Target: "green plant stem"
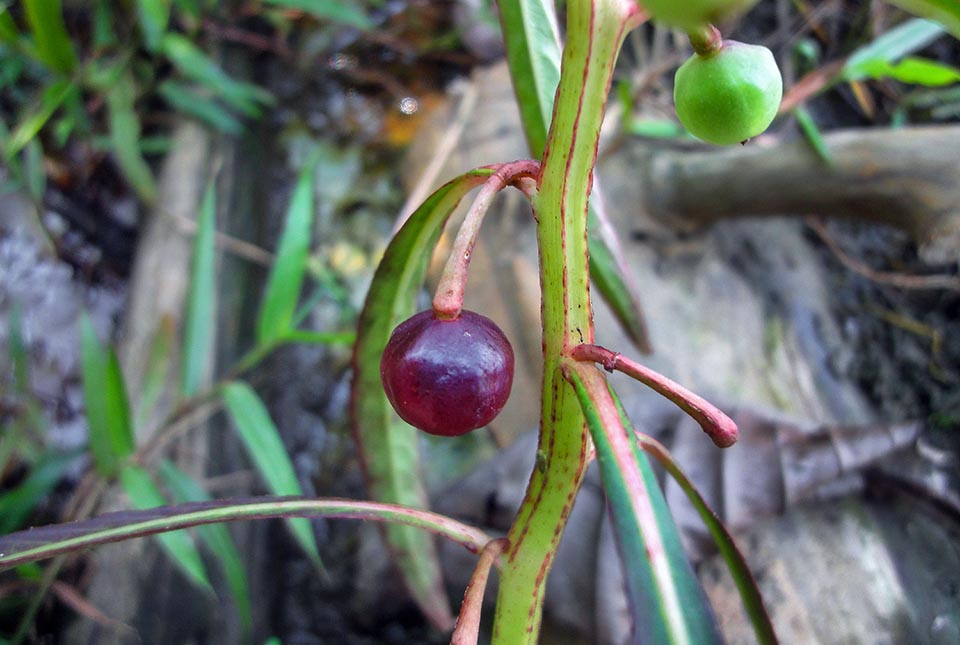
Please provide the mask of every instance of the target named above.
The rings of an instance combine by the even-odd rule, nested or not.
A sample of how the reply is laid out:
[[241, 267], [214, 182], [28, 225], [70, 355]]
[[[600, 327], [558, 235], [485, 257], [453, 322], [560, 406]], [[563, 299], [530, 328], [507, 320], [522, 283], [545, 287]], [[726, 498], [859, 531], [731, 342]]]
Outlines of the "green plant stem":
[[523, 502], [510, 532], [501, 574], [493, 643], [537, 643], [547, 576], [586, 469], [589, 446], [584, 420], [577, 398], [560, 373], [561, 360], [574, 346], [594, 339], [589, 294], [587, 239], [587, 209], [603, 111], [619, 49], [626, 32], [640, 16], [637, 4], [629, 0], [573, 0], [568, 3], [567, 37], [553, 119], [542, 164], [539, 192], [532, 201], [538, 221], [544, 357], [544, 374], [539, 452], [547, 458], [533, 473]]

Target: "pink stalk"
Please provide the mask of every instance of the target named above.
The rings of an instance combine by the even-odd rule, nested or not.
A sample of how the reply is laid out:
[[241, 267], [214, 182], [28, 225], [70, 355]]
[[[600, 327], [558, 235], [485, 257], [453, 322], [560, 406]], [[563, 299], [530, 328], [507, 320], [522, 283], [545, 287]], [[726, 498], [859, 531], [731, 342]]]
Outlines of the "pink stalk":
[[478, 640], [483, 598], [491, 567], [496, 561], [500, 554], [506, 549], [508, 542], [506, 538], [492, 540], [486, 544], [480, 554], [476, 567], [466, 588], [454, 631], [450, 640], [451, 645], [476, 645]]
[[433, 309], [438, 317], [444, 319], [454, 319], [458, 317], [462, 308], [464, 293], [470, 261], [483, 218], [497, 193], [507, 186], [513, 184], [528, 195], [535, 190], [535, 185], [530, 180], [538, 175], [540, 168], [539, 162], [531, 160], [522, 160], [500, 165], [483, 186], [469, 210], [459, 230], [441, 277], [433, 301]]
[[597, 345], [582, 344], [572, 348], [571, 355], [575, 360], [599, 363], [607, 372], [619, 371], [638, 380], [671, 401], [696, 421], [717, 446], [723, 448], [733, 445], [738, 440], [738, 428], [732, 419], [716, 407], [698, 395], [651, 369], [610, 350]]

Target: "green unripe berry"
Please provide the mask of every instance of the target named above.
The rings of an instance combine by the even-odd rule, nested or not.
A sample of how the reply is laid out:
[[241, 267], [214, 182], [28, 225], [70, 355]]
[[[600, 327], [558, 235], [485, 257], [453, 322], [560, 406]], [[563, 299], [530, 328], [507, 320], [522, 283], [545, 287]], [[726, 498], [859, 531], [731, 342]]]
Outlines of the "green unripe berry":
[[704, 141], [719, 145], [727, 145], [745, 141], [760, 134], [770, 125], [778, 111], [782, 96], [782, 79], [772, 53], [765, 47], [725, 40], [719, 49], [704, 56], [695, 53], [678, 70], [675, 77], [674, 98], [678, 118], [688, 131]]
[[655, 21], [690, 31], [712, 23], [719, 23], [732, 16], [746, 11], [756, 4], [757, 0], [641, 0], [641, 4]]

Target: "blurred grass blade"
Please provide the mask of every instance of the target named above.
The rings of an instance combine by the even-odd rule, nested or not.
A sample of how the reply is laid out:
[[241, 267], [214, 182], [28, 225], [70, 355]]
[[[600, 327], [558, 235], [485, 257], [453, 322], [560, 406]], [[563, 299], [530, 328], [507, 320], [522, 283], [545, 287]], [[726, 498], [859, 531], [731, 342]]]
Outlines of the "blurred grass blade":
[[20, 36], [19, 31], [13, 19], [10, 14], [8, 6], [0, 6], [0, 42], [10, 45], [16, 44]]
[[216, 297], [215, 268], [216, 183], [212, 178], [202, 199], [195, 236], [184, 335], [181, 387], [183, 397], [188, 398], [196, 394], [207, 374], [211, 356]]
[[283, 342], [326, 345], [350, 345], [354, 343], [356, 339], [356, 332], [317, 332], [305, 330], [296, 330], [285, 334], [282, 338]]
[[909, 57], [894, 63], [883, 60], [875, 59], [863, 62], [857, 67], [855, 80], [866, 79], [880, 80], [889, 78], [904, 83], [935, 87], [950, 85], [960, 81], [960, 69], [932, 60], [914, 57]]
[[167, 25], [170, 17], [170, 5], [169, 0], [137, 0], [137, 9], [146, 48], [151, 52], [157, 52], [162, 38], [167, 29]]
[[[209, 524], [198, 527], [197, 531], [199, 536], [208, 546], [221, 565], [232, 595], [236, 603], [245, 632], [249, 633], [252, 626], [252, 614], [248, 582], [242, 559], [226, 526], [222, 524]], [[161, 474], [177, 503], [211, 501], [210, 497], [203, 487], [187, 474], [168, 461], [163, 461], [160, 467]]]
[[175, 326], [173, 320], [169, 314], [165, 314], [162, 318], [152, 341], [143, 383], [142, 389], [136, 410], [136, 418], [134, 424], [135, 436], [139, 436], [144, 429], [164, 389], [171, 364], [175, 340]]
[[162, 50], [172, 63], [184, 76], [201, 84], [216, 94], [232, 108], [250, 117], [259, 117], [261, 113], [260, 105], [273, 104], [273, 96], [264, 89], [252, 84], [235, 80], [187, 38], [177, 33], [169, 32], [163, 36], [161, 43]]
[[98, 339], [88, 316], [84, 314], [81, 319], [81, 350], [84, 393], [89, 427], [89, 441], [97, 469], [103, 476], [111, 476], [116, 472], [119, 462], [133, 452], [134, 444], [127, 393], [119, 363], [113, 349], [105, 349]]
[[[418, 432], [399, 419], [386, 398], [380, 379], [379, 361], [393, 328], [412, 314], [417, 293], [422, 283], [431, 252], [451, 212], [468, 192], [483, 183], [493, 172], [489, 169], [478, 169], [452, 180], [433, 193], [410, 217], [389, 244], [374, 276], [358, 324], [358, 332], [354, 350], [354, 373], [351, 398], [351, 422], [370, 495], [375, 500], [427, 509], [428, 503], [419, 468]], [[391, 525], [385, 529], [386, 541], [408, 589], [422, 610], [435, 625], [443, 629], [449, 628], [452, 618], [442, 581], [436, 547], [432, 539], [408, 527]]]
[[743, 601], [745, 609], [753, 625], [757, 642], [763, 645], [775, 645], [778, 641], [755, 580], [744, 558], [730, 534], [717, 515], [711, 510], [702, 496], [664, 446], [649, 436], [638, 434], [637, 439], [643, 450], [654, 457], [684, 491], [699, 514], [718, 547]]
[[29, 518], [38, 503], [52, 491], [65, 475], [69, 466], [81, 453], [75, 451], [66, 453], [46, 453], [36, 463], [32, 464], [28, 474], [17, 486], [0, 494], [0, 535], [4, 535], [21, 527]]
[[12, 132], [6, 147], [5, 154], [8, 159], [16, 155], [27, 143], [35, 138], [38, 133], [75, 88], [73, 83], [64, 79], [54, 81], [45, 87], [37, 104], [28, 111], [26, 116]]
[[[213, 594], [213, 589], [208, 579], [202, 560], [190, 535], [184, 531], [173, 531], [157, 535], [157, 538], [162, 548], [186, 577], [198, 587]], [[121, 470], [120, 481], [134, 508], [141, 510], [165, 506], [167, 502], [152, 480], [149, 473], [139, 466], [128, 465]]]
[[894, 28], [853, 52], [844, 65], [841, 75], [844, 80], [853, 80], [866, 77], [864, 70], [878, 61], [892, 63], [922, 48], [943, 36], [945, 31], [943, 26], [930, 20], [912, 19]]
[[[560, 75], [561, 49], [553, 0], [516, 0], [498, 4], [510, 73], [520, 109], [523, 127], [531, 154], [535, 158], [542, 158]], [[643, 353], [650, 353], [651, 347], [639, 297], [622, 250], [605, 214], [599, 188], [595, 185], [590, 201], [589, 220], [590, 277], [630, 338]]]
[[135, 108], [136, 90], [135, 81], [128, 70], [124, 70], [106, 90], [106, 98], [109, 111], [109, 129], [112, 149], [123, 174], [140, 198], [150, 205], [156, 197], [156, 187], [152, 171], [140, 152], [141, 125]]
[[264, 0], [266, 4], [284, 8], [301, 10], [316, 17], [365, 30], [370, 29], [373, 25], [369, 18], [362, 10], [362, 4], [349, 1], [333, 0]]
[[314, 173], [316, 157], [302, 169], [289, 204], [283, 231], [279, 242], [275, 261], [271, 269], [257, 322], [257, 338], [259, 344], [265, 345], [276, 340], [290, 330], [299, 297], [307, 262], [314, 215]]
[[64, 23], [61, 4], [61, 0], [24, 0], [23, 5], [25, 9], [27, 21], [34, 38], [35, 45], [42, 60], [50, 69], [64, 74], [72, 72], [78, 62], [71, 40]]
[[822, 134], [814, 119], [802, 104], [793, 110], [797, 122], [807, 141], [820, 159], [829, 166], [833, 166], [833, 160]]
[[[224, 399], [234, 427], [246, 450], [249, 459], [253, 462], [271, 493], [278, 495], [303, 495], [302, 491], [291, 462], [276, 427], [259, 397], [247, 384], [240, 382], [231, 382], [224, 387]], [[309, 558], [316, 564], [320, 565], [320, 557], [312, 528], [308, 520], [300, 518], [287, 519], [290, 530]]]
[[887, 0], [905, 10], [918, 16], [939, 22], [948, 31], [956, 38], [960, 39], [960, 3], [956, 0]]
[[643, 630], [644, 641], [653, 643], [706, 645], [720, 641], [710, 608], [682, 548], [679, 536], [648, 460], [636, 444], [602, 373], [592, 365], [572, 361], [564, 367], [564, 375], [573, 387], [580, 402], [595, 446], [604, 489], [622, 560], [636, 630]]
[[171, 107], [187, 115], [195, 118], [227, 134], [234, 135], [242, 133], [243, 125], [236, 117], [214, 99], [202, 95], [188, 85], [171, 80], [166, 80], [159, 84], [157, 91]]
[[98, 0], [94, 11], [93, 30], [93, 48], [96, 50], [101, 50], [114, 45], [118, 42], [113, 25], [113, 15], [111, 7], [111, 0]]
[[323, 517], [400, 523], [445, 537], [477, 554], [492, 538], [483, 532], [445, 516], [423, 510], [373, 502], [337, 499], [285, 498], [264, 499], [264, 497], [190, 503], [144, 510], [109, 513], [89, 520], [49, 525], [0, 537], [0, 572], [23, 564], [108, 543], [220, 522], [257, 519], [304, 517]]

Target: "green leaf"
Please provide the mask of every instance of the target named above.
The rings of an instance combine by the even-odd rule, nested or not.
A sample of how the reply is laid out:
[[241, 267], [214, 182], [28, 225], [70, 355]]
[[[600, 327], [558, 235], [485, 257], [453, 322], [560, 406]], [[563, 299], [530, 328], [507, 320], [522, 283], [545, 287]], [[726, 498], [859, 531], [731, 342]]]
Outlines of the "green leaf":
[[52, 70], [63, 73], [70, 73], [76, 65], [77, 60], [70, 37], [64, 24], [61, 4], [61, 0], [24, 0], [23, 4], [26, 11], [26, 18], [31, 30], [38, 53], [45, 64]]
[[635, 625], [644, 630], [645, 640], [656, 643], [674, 643], [707, 644], [721, 642], [709, 606], [682, 548], [679, 535], [649, 462], [634, 440], [628, 422], [601, 372], [593, 366], [582, 362], [565, 365], [564, 374], [573, 387], [582, 407], [595, 448], [605, 493], [624, 566], [627, 590], [630, 597]]
[[302, 170], [290, 201], [274, 264], [271, 269], [257, 322], [257, 338], [260, 345], [267, 345], [290, 331], [305, 272], [310, 242], [314, 213], [313, 179], [315, 164], [312, 160]]
[[110, 0], [97, 0], [97, 3], [94, 14], [93, 27], [93, 49], [100, 50], [114, 45], [118, 42], [113, 25], [113, 16]]
[[355, 2], [344, 2], [337, 0], [263, 0], [267, 4], [284, 8], [301, 10], [321, 19], [327, 20], [364, 30], [372, 28], [373, 24], [369, 18]]
[[232, 108], [250, 117], [260, 117], [262, 105], [271, 105], [274, 101], [272, 95], [259, 86], [234, 80], [218, 65], [188, 39], [180, 34], [169, 32], [162, 37], [161, 46], [163, 52], [174, 66], [186, 77], [199, 83], [214, 93]]
[[878, 62], [892, 63], [924, 47], [941, 37], [945, 31], [943, 26], [930, 20], [912, 19], [885, 33], [866, 45], [853, 52], [844, 65], [841, 75], [844, 80], [854, 80], [870, 76], [863, 71]]
[[[190, 581], [203, 590], [213, 593], [212, 587], [208, 579], [205, 568], [191, 536], [184, 531], [172, 531], [158, 535], [159, 544], [179, 569]], [[121, 470], [120, 481], [134, 508], [139, 510], [150, 509], [164, 506], [167, 502], [154, 483], [149, 473], [141, 467], [128, 465]]]
[[81, 347], [83, 382], [90, 437], [90, 444], [97, 469], [103, 476], [111, 476], [116, 472], [119, 462], [134, 452], [134, 444], [127, 393], [119, 363], [112, 348], [106, 349], [102, 346], [88, 317], [84, 314], [81, 319]]
[[39, 461], [33, 464], [25, 479], [17, 486], [0, 494], [0, 535], [6, 534], [19, 528], [27, 521], [38, 503], [51, 492], [64, 476], [70, 464], [80, 455], [76, 452], [58, 453], [51, 452], [42, 456]]
[[153, 202], [156, 196], [156, 187], [152, 171], [142, 156], [139, 148], [141, 133], [139, 117], [135, 109], [136, 91], [135, 81], [128, 70], [124, 70], [106, 91], [106, 98], [109, 111], [109, 125], [111, 145], [122, 172], [139, 197], [149, 204]]
[[[660, 464], [677, 482], [701, 517], [712, 536], [730, 572], [743, 601], [747, 613], [753, 625], [757, 642], [763, 645], [775, 645], [778, 641], [755, 580], [744, 558], [730, 534], [719, 518], [710, 508], [702, 496], [664, 446], [652, 438], [644, 435], [638, 435], [637, 439], [643, 450], [654, 457]], [[620, 408], [621, 418], [625, 417], [624, 411]]]
[[169, 0], [137, 0], [138, 14], [144, 38], [144, 44], [149, 51], [154, 52], [158, 50], [162, 38], [167, 29], [167, 25], [170, 17], [170, 5]]
[[327, 345], [350, 345], [354, 343], [356, 339], [356, 332], [317, 332], [305, 330], [294, 330], [284, 335], [281, 339], [282, 342], [289, 343], [297, 343]]
[[[552, 0], [521, 0], [498, 4], [510, 72], [530, 152], [533, 157], [540, 158], [543, 154], [560, 76], [561, 50], [555, 13]], [[595, 187], [590, 201], [589, 228], [590, 277], [628, 335], [642, 352], [649, 353], [651, 349], [641, 305], [622, 250], [605, 217], [599, 190]]]
[[253, 498], [190, 503], [132, 511], [110, 513], [84, 521], [48, 525], [0, 537], [0, 572], [20, 565], [104, 544], [214, 523], [240, 520], [301, 517], [320, 517], [395, 522], [425, 530], [447, 538], [477, 554], [492, 538], [478, 529], [468, 526], [448, 517], [427, 511], [373, 502], [336, 499], [282, 498], [265, 499]]
[[76, 86], [68, 80], [63, 79], [52, 82], [45, 87], [37, 104], [30, 108], [25, 117], [11, 134], [6, 146], [5, 153], [8, 159], [17, 154], [28, 142], [32, 140], [72, 92], [76, 90]]
[[956, 38], [960, 39], [960, 3], [955, 0], [887, 0], [890, 2], [913, 14], [939, 22], [948, 31]]
[[[231, 382], [224, 387], [224, 399], [234, 427], [246, 450], [249, 459], [253, 462], [270, 491], [276, 495], [302, 495], [301, 488], [278, 431], [261, 400], [247, 384], [240, 382]], [[319, 565], [320, 558], [312, 528], [306, 519], [288, 519], [288, 525], [293, 535], [310, 559]]]
[[848, 80], [858, 80], [867, 78], [876, 80], [890, 78], [905, 83], [936, 87], [953, 84], [960, 80], [960, 70], [955, 67], [927, 59], [915, 57], [908, 57], [896, 63], [891, 63], [884, 60], [874, 59], [862, 62], [856, 69], [857, 76]]
[[194, 241], [193, 259], [184, 334], [183, 359], [183, 370], [181, 384], [181, 393], [186, 399], [196, 394], [206, 375], [211, 356], [216, 295], [215, 272], [215, 247], [216, 191], [215, 181], [211, 180], [204, 195], [200, 209]]
[[[386, 398], [380, 379], [379, 364], [382, 353], [395, 326], [413, 313], [416, 294], [421, 285], [431, 252], [451, 212], [468, 192], [483, 183], [492, 173], [490, 169], [479, 169], [458, 177], [438, 189], [415, 211], [389, 244], [374, 276], [359, 321], [354, 353], [355, 372], [352, 385], [351, 422], [371, 497], [377, 500], [421, 508], [429, 507], [419, 468], [418, 432], [399, 419]], [[450, 612], [443, 586], [435, 544], [426, 535], [402, 526], [391, 526], [386, 529], [386, 540], [406, 584], [423, 612], [444, 629], [449, 628]]]
[[499, 3], [499, 11], [507, 52], [507, 59], [530, 152], [536, 159], [542, 156], [553, 109], [553, 103], [560, 76], [561, 53], [559, 32], [552, 0], [520, 0]]
[[237, 135], [243, 132], [243, 124], [228, 110], [223, 107], [214, 99], [203, 95], [188, 85], [172, 80], [162, 81], [157, 88], [159, 95], [164, 98], [171, 107], [187, 115], [195, 118], [227, 134]]
[[801, 129], [808, 143], [820, 159], [829, 166], [833, 166], [833, 161], [821, 131], [807, 109], [802, 104], [794, 109], [794, 114]]
[[[252, 626], [252, 616], [248, 582], [242, 559], [226, 526], [219, 524], [209, 524], [198, 527], [198, 534], [207, 545], [220, 563], [240, 615], [244, 631], [249, 632]], [[163, 461], [160, 470], [164, 480], [178, 503], [211, 501], [210, 497], [203, 487], [187, 474], [168, 461]]]
[[11, 15], [7, 6], [0, 6], [0, 42], [12, 45], [17, 43], [20, 37], [19, 31]]

